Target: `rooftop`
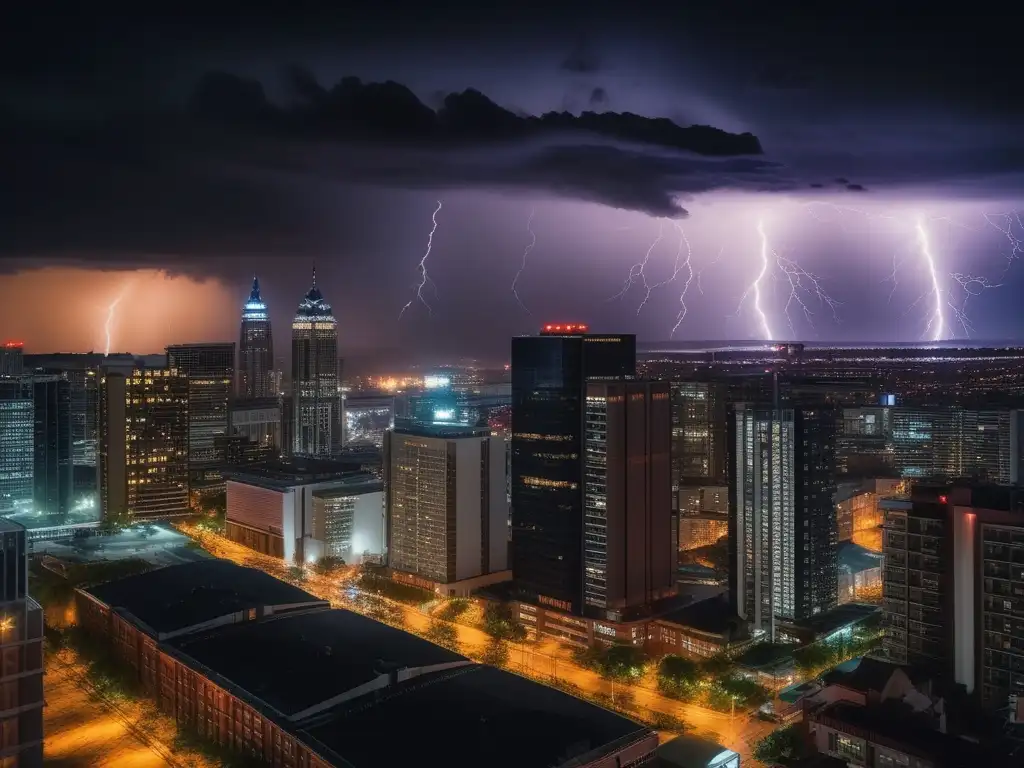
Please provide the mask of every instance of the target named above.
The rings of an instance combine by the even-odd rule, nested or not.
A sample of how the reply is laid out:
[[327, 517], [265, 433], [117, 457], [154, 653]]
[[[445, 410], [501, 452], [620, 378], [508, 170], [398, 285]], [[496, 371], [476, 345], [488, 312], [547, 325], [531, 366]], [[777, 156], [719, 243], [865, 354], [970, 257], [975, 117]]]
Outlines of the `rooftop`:
[[[485, 766], [489, 768], [551, 768], [596, 750], [599, 754], [610, 750], [611, 745], [645, 737], [650, 731], [624, 717], [561, 692], [489, 666], [474, 665], [403, 684], [391, 694], [372, 701], [356, 701], [320, 722], [307, 726], [303, 733], [344, 759], [338, 763], [355, 768], [443, 764], [449, 768]], [[401, 738], [381, 739], [383, 723], [400, 723]]]
[[718, 596], [696, 602], [663, 615], [658, 619], [708, 633], [722, 635], [731, 632], [738, 632], [741, 625], [740, 621], [731, 607], [727, 596], [723, 593]]
[[433, 423], [415, 422], [404, 419], [400, 420], [396, 419], [395, 426], [393, 430], [394, 434], [401, 434], [443, 439], [490, 437], [490, 427], [478, 427], [452, 423]]
[[286, 490], [299, 486], [332, 481], [343, 481], [360, 473], [358, 461], [354, 458], [343, 460], [295, 459], [272, 460], [230, 468], [223, 473], [226, 479], [276, 490]]
[[374, 680], [387, 669], [420, 667], [464, 661], [464, 657], [407, 633], [354, 613], [339, 609], [300, 614], [279, 618], [233, 625], [205, 635], [184, 637], [173, 643], [179, 652], [286, 716], [293, 715]]
[[826, 719], [842, 726], [857, 728], [867, 732], [866, 739], [903, 752], [935, 761], [938, 767], [960, 768], [971, 765], [1002, 765], [997, 757], [980, 744], [939, 731], [931, 726], [926, 717], [913, 715], [908, 707], [898, 702], [889, 702], [868, 706], [861, 706], [848, 702], [835, 702], [812, 714], [814, 720]]
[[260, 570], [239, 566], [229, 561], [212, 559], [165, 567], [84, 588], [85, 592], [111, 607], [128, 613], [159, 635], [174, 633], [205, 622], [253, 608], [302, 604], [326, 606], [325, 602]]
[[811, 631], [815, 637], [825, 637], [842, 628], [855, 625], [873, 617], [877, 618], [881, 616], [880, 606], [856, 603], [845, 603], [823, 613], [792, 623], [796, 627]]
[[349, 477], [343, 479], [336, 485], [314, 491], [312, 495], [319, 498], [343, 498], [358, 495], [381, 492], [383, 488], [383, 483], [368, 472], [358, 472]]

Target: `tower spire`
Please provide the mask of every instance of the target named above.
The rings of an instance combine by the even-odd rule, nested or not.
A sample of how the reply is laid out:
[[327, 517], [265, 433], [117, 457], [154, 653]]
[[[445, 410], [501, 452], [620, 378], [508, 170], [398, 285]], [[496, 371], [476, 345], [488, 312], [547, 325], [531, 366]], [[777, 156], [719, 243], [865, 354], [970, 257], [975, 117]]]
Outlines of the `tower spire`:
[[312, 287], [315, 288], [316, 286], [316, 266], [314, 261], [312, 269]]

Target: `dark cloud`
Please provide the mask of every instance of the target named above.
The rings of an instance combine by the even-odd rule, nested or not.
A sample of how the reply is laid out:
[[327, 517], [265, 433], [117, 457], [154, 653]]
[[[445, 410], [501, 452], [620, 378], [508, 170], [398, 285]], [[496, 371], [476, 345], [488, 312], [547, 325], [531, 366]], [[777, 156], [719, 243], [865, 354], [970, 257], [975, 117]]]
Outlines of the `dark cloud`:
[[861, 192], [867, 191], [863, 185], [851, 183], [846, 184], [846, 188], [848, 191]]
[[605, 89], [601, 87], [595, 87], [591, 92], [589, 99], [590, 106], [604, 105], [608, 103], [608, 95]]

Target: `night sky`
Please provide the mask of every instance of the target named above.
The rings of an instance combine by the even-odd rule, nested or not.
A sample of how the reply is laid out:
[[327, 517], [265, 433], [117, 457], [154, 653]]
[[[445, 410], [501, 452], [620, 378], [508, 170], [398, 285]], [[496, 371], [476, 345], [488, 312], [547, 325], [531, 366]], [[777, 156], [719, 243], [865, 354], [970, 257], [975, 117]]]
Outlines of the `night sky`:
[[[319, 286], [339, 317], [342, 354], [504, 355], [510, 335], [534, 331], [543, 321], [583, 321], [600, 330], [634, 331], [643, 339], [787, 339], [857, 341], [1022, 338], [1024, 265], [1016, 262], [1024, 164], [1024, 100], [1020, 100], [1019, 31], [1011, 18], [952, 15], [964, 6], [866, 3], [814, 6], [817, 18], [762, 3], [626, 4], [473, 4], [374, 4], [330, 12], [254, 10], [179, 6], [177, 17], [147, 16], [146, 4], [66, 11], [58, 4], [22, 3], [0, 23], [0, 160], [4, 178], [0, 223], [0, 336], [24, 339], [28, 351], [104, 349], [108, 306], [120, 296], [111, 325], [112, 351], [150, 352], [170, 343], [236, 339], [240, 308], [258, 272], [283, 351], [292, 314], [316, 264]], [[422, 295], [420, 264], [436, 219]]]

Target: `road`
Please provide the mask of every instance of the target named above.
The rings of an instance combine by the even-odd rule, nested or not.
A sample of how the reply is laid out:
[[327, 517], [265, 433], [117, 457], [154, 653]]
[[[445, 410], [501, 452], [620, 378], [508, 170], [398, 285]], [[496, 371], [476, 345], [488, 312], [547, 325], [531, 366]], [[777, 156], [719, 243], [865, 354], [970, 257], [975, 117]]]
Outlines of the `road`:
[[[741, 754], [743, 764], [752, 764], [753, 745], [774, 728], [773, 724], [750, 718], [746, 713], [730, 715], [668, 698], [649, 687], [614, 682], [576, 664], [571, 658], [571, 649], [552, 640], [546, 639], [539, 644], [513, 644], [506, 668], [541, 682], [549, 683], [555, 679], [575, 685], [584, 693], [607, 701], [617, 709], [625, 709], [630, 697], [637, 710], [661, 713], [679, 718], [690, 727], [689, 733], [711, 739]], [[262, 569], [279, 578], [294, 583], [335, 606], [366, 613], [355, 585], [358, 569], [348, 569], [344, 576], [331, 578], [310, 575], [300, 583], [291, 578], [292, 570], [283, 560], [258, 553], [242, 545], [215, 534], [197, 529], [187, 524], [178, 524], [179, 530], [191, 536], [213, 555], [239, 564]], [[455, 623], [460, 651], [466, 655], [479, 657], [493, 640], [479, 627]], [[424, 610], [398, 603], [390, 604], [401, 610], [405, 630], [421, 636], [433, 621]]]

